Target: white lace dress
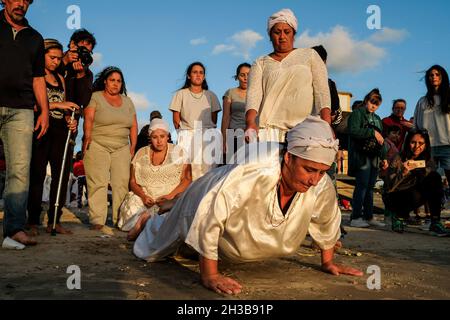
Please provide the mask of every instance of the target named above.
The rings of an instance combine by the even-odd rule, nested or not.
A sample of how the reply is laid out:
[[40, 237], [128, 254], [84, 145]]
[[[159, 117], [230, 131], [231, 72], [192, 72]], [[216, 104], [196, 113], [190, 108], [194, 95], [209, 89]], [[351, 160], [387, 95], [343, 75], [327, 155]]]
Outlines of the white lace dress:
[[[169, 144], [167, 153], [163, 163], [155, 167], [151, 161], [152, 155], [152, 151], [150, 147], [145, 147], [139, 150], [132, 162], [134, 168], [136, 183], [142, 187], [145, 193], [154, 200], [171, 192], [178, 186], [181, 180], [184, 163], [182, 154], [180, 154], [179, 148], [175, 149], [174, 145]], [[120, 217], [118, 227], [123, 231], [130, 231], [135, 225], [142, 213], [149, 212], [153, 215], [159, 211], [159, 207], [156, 205], [150, 208], [146, 207], [140, 197], [130, 191], [127, 195], [120, 208]]]

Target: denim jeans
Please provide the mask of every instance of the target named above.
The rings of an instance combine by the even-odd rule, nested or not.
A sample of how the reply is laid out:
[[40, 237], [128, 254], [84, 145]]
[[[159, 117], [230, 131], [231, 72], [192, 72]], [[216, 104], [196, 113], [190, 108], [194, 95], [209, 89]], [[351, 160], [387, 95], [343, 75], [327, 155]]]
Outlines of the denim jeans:
[[353, 196], [352, 204], [353, 208], [351, 219], [358, 219], [362, 217], [366, 220], [371, 220], [373, 217], [373, 189], [375, 185], [378, 174], [378, 167], [374, 166], [371, 159], [367, 158], [365, 164], [355, 173], [356, 183], [354, 191]]
[[24, 230], [26, 218], [26, 214], [29, 186], [30, 166], [34, 125], [34, 119], [33, 110], [0, 107], [0, 137], [4, 143], [4, 147], [6, 166], [6, 172], [4, 196], [4, 210], [3, 233], [3, 237], [10, 237], [19, 232]]

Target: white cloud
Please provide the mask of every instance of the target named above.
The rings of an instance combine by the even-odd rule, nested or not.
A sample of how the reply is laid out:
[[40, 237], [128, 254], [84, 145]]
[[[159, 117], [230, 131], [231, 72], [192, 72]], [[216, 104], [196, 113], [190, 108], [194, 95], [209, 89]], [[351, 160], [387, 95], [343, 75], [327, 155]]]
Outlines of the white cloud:
[[372, 35], [369, 39], [371, 41], [379, 43], [390, 42], [400, 42], [404, 40], [405, 38], [409, 36], [409, 32], [407, 30], [403, 29], [394, 29], [386, 27]]
[[221, 45], [216, 45], [213, 50], [213, 54], [220, 54], [224, 52], [228, 52], [236, 50], [236, 47], [234, 45], [230, 45], [220, 44]]
[[308, 30], [301, 34], [296, 41], [296, 46], [301, 47], [310, 47], [322, 44], [328, 52], [328, 62], [327, 60], [328, 69], [332, 72], [349, 72], [356, 73], [370, 69], [378, 65], [387, 54], [385, 49], [377, 46], [367, 40], [356, 40], [345, 27], [337, 25], [328, 33], [319, 33], [314, 36], [310, 36]]
[[250, 59], [251, 51], [256, 45], [260, 41], [264, 38], [258, 33], [252, 30], [247, 30], [241, 31], [234, 34], [229, 40], [230, 44], [220, 44], [215, 46], [213, 50], [213, 54], [219, 54], [225, 52], [229, 52], [237, 56], [241, 56], [245, 59]]
[[133, 92], [132, 93], [131, 91], [127, 93], [129, 97], [133, 102], [137, 110], [144, 110], [150, 107], [151, 103], [150, 102], [144, 94]]
[[93, 61], [92, 68], [96, 69], [101, 68], [102, 68], [103, 64], [103, 54], [98, 52], [94, 52], [96, 53], [93, 53]]
[[204, 37], [200, 37], [202, 38], [198, 38], [190, 40], [190, 44], [194, 46], [203, 45], [201, 44], [206, 44], [207, 42], [206, 38]]

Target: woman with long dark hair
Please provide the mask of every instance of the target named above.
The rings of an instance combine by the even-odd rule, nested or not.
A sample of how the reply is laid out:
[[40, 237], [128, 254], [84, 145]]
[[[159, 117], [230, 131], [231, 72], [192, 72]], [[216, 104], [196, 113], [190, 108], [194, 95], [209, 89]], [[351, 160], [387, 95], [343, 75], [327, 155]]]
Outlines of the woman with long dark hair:
[[449, 77], [447, 72], [441, 65], [434, 65], [426, 71], [425, 79], [427, 90], [427, 94], [418, 101], [415, 111], [414, 117], [415, 127], [421, 129], [425, 129], [429, 132], [432, 154], [437, 166], [441, 167], [445, 172], [448, 181], [450, 181], [450, 92]]
[[431, 148], [429, 135], [426, 130], [414, 129], [408, 133], [401, 154], [394, 158], [391, 162], [384, 178], [384, 199], [386, 207], [392, 214], [392, 229], [397, 232], [402, 232], [404, 227], [404, 220], [408, 218], [410, 212], [428, 203], [431, 214], [431, 222], [429, 230], [438, 236], [444, 236], [449, 235], [440, 221], [441, 209], [441, 200], [443, 196], [443, 189], [441, 176], [436, 171], [435, 164], [431, 156]]
[[[173, 115], [173, 123], [178, 135], [177, 144], [185, 149], [192, 165], [192, 176], [194, 180], [205, 174], [213, 165], [221, 162], [222, 148], [211, 146], [206, 150], [216, 150], [216, 158], [211, 161], [205, 162], [205, 158], [213, 156], [204, 154], [207, 144], [203, 133], [207, 130], [216, 129], [218, 113], [222, 110], [217, 96], [209, 89], [206, 79], [206, 67], [200, 62], [194, 62], [187, 67], [185, 78], [185, 83], [181, 89], [176, 92], [172, 100], [169, 108]], [[199, 133], [196, 137], [201, 138], [202, 141], [194, 141], [195, 132]], [[212, 139], [217, 143], [221, 143], [222, 139]], [[216, 135], [220, 138], [220, 132]]]

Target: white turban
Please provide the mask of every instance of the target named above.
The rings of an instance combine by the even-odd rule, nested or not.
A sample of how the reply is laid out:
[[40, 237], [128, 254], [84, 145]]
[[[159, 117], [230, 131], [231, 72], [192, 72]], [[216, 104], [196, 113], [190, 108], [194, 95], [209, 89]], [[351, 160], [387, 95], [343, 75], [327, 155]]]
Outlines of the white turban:
[[298, 26], [298, 21], [293, 12], [289, 9], [282, 9], [282, 10], [276, 13], [275, 13], [269, 18], [268, 23], [268, 28], [267, 30], [270, 37], [270, 35], [271, 29], [278, 23], [286, 23], [289, 25], [297, 32]]
[[288, 148], [288, 153], [304, 159], [320, 163], [331, 166], [335, 160], [336, 154], [338, 152], [339, 140], [335, 139], [330, 125], [319, 117], [313, 116], [308, 116], [304, 121], [289, 131], [287, 137]]
[[149, 132], [150, 135], [152, 131], [159, 129], [161, 129], [169, 133], [169, 124], [165, 121], [162, 119], [156, 118], [151, 121], [148, 132]]

